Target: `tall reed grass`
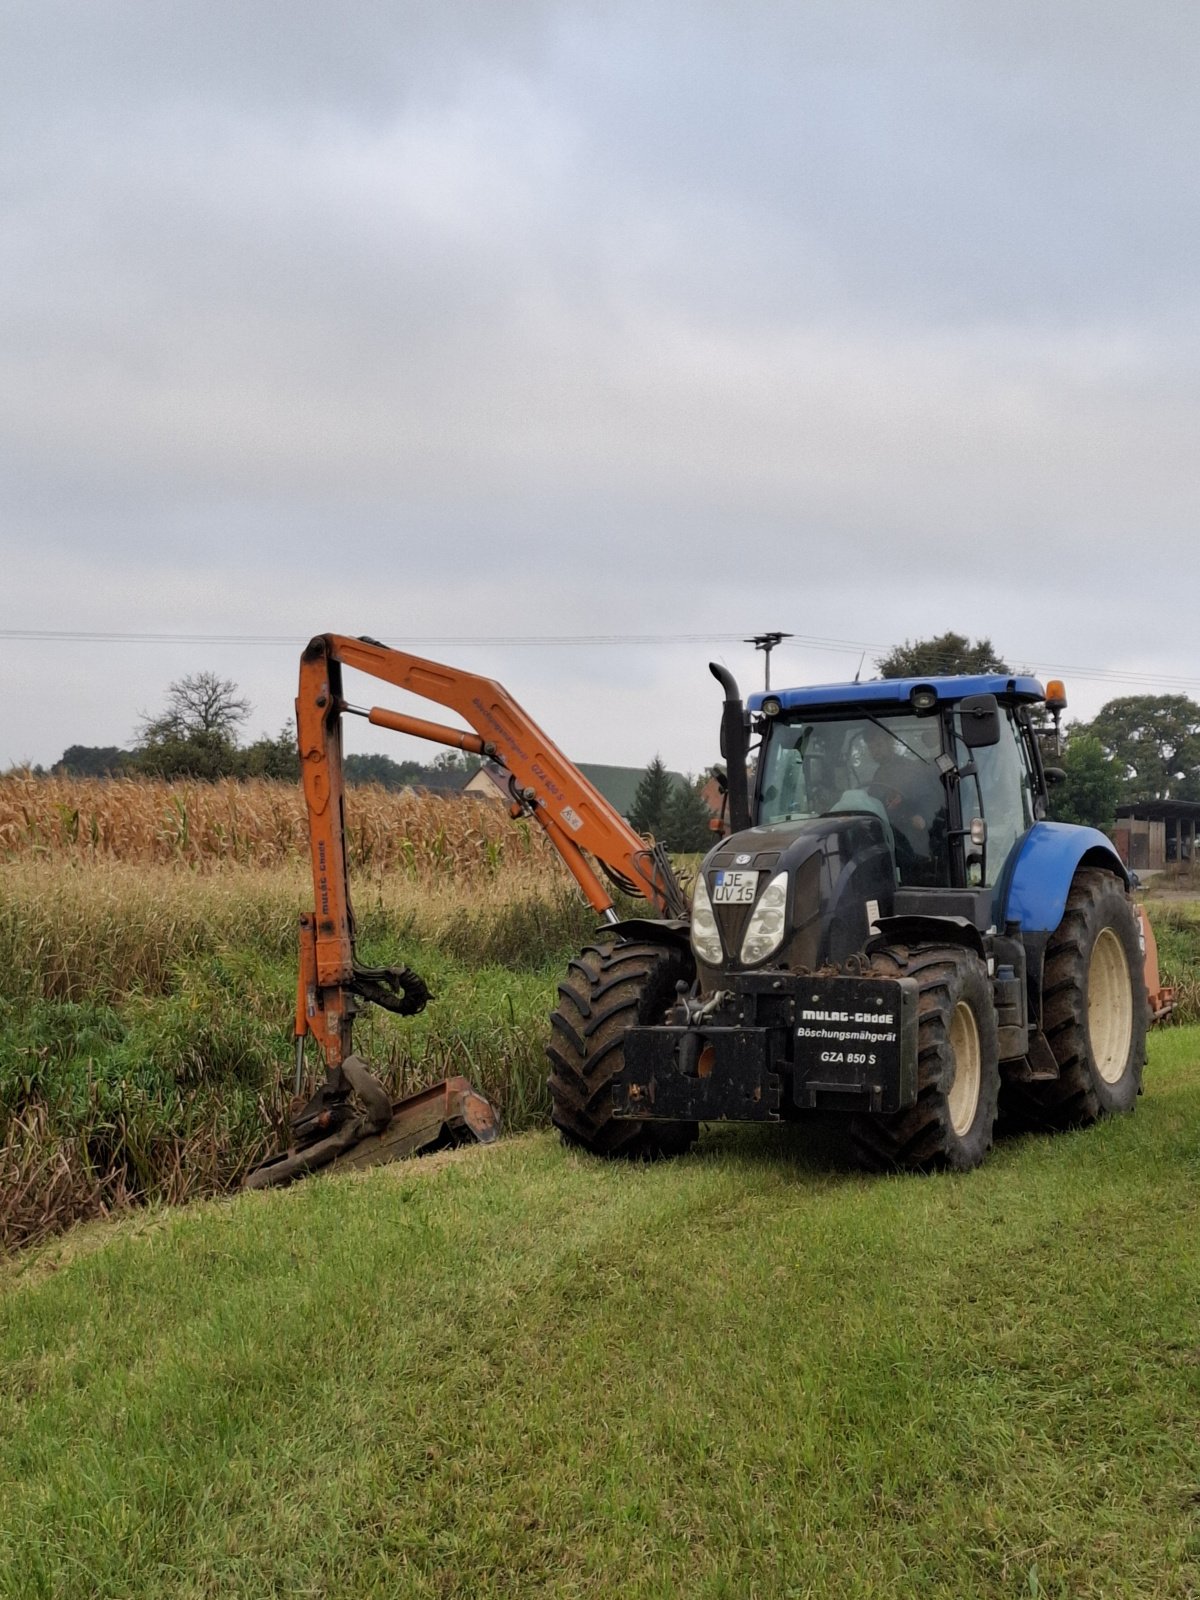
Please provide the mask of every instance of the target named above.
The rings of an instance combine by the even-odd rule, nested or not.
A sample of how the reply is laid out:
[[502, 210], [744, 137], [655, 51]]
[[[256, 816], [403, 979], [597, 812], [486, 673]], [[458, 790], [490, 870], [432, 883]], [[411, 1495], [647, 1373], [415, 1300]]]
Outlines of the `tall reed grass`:
[[[6, 861], [0, 908], [0, 1248], [11, 1247], [83, 1218], [146, 1200], [174, 1201], [227, 1189], [283, 1136], [290, 1071], [297, 915], [312, 902], [301, 799], [291, 786], [10, 778], [0, 779], [0, 854]], [[405, 1021], [368, 1010], [359, 1021], [356, 1042], [397, 1094], [463, 1071], [497, 1104], [510, 1128], [545, 1117], [544, 1033], [558, 975], [595, 921], [540, 831], [514, 826], [500, 805], [365, 789], [350, 796], [348, 827], [359, 953], [366, 963], [411, 963], [430, 983], [436, 997], [424, 1015]]]
[[1158, 947], [1161, 982], [1176, 989], [1175, 1021], [1182, 1023], [1200, 1022], [1200, 902], [1149, 901], [1147, 908], [1151, 915]]

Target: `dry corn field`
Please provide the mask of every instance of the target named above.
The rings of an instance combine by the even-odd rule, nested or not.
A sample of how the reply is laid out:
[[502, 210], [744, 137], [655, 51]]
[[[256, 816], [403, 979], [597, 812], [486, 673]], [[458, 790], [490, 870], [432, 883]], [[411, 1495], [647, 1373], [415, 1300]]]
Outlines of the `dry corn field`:
[[[11, 774], [0, 778], [0, 858], [33, 857], [206, 867], [217, 863], [276, 867], [306, 853], [305, 809], [299, 785], [271, 780], [202, 782], [137, 779], [77, 779]], [[365, 786], [348, 790], [346, 823], [350, 860], [356, 868], [473, 877], [522, 863], [557, 867], [557, 858], [538, 827], [512, 822], [503, 803], [469, 797], [446, 797]]]

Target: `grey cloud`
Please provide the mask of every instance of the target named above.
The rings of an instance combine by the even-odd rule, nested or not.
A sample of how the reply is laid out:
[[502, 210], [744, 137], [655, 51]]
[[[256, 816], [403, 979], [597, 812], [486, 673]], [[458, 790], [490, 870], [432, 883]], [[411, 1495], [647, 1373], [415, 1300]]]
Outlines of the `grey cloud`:
[[[1167, 569], [1189, 561], [1198, 503], [1192, 457], [1200, 414], [1194, 273], [1197, 23], [1190, 7], [923, 5], [604, 5], [289, 6], [13, 6], [0, 76], [0, 182], [9, 223], [0, 242], [0, 455], [8, 562], [28, 569], [21, 618], [68, 612], [78, 623], [238, 631], [246, 615], [267, 631], [585, 632], [782, 628], [885, 643], [946, 626], [970, 627], [1016, 655], [1048, 631], [1069, 661], [1142, 660], [1129, 646], [1130, 549], [1150, 541]], [[53, 758], [81, 729], [74, 678], [51, 719], [29, 712], [0, 755]], [[601, 674], [623, 708], [639, 675], [661, 694], [668, 660], [641, 653]], [[697, 766], [711, 734], [687, 711], [671, 763]], [[136, 653], [121, 658], [152, 702], [162, 671]], [[1155, 619], [1162, 659], [1200, 667]], [[597, 739], [619, 743], [624, 718], [598, 708]], [[534, 683], [556, 676], [544, 655], [515, 655]], [[798, 672], [855, 662], [796, 653]], [[582, 693], [584, 657], [558, 675]]]

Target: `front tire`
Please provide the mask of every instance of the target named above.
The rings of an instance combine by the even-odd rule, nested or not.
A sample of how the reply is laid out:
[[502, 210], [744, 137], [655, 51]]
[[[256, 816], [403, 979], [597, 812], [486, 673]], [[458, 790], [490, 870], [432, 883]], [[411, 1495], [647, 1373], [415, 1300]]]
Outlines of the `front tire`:
[[1085, 868], [1075, 874], [1062, 919], [1047, 946], [1043, 979], [1042, 1028], [1060, 1070], [1057, 1080], [1021, 1085], [1023, 1103], [1043, 1125], [1063, 1129], [1089, 1125], [1103, 1116], [1131, 1111], [1137, 1101], [1145, 1059], [1149, 1008], [1144, 979], [1144, 960], [1135, 911], [1120, 881], [1110, 872]]
[[888, 978], [912, 977], [918, 982], [918, 1093], [915, 1105], [892, 1115], [857, 1114], [851, 1121], [851, 1142], [860, 1165], [869, 1170], [945, 1168], [964, 1172], [981, 1164], [992, 1146], [1000, 1083], [996, 1015], [986, 968], [976, 952], [957, 946], [912, 946], [880, 951], [872, 959], [872, 971]]
[[560, 1004], [551, 1016], [551, 1038], [546, 1051], [552, 1067], [548, 1082], [552, 1103], [552, 1119], [566, 1143], [580, 1146], [595, 1154], [611, 1158], [650, 1160], [684, 1153], [699, 1135], [696, 1122], [637, 1121], [613, 1116], [613, 1081], [624, 1061], [624, 1034], [631, 1025], [660, 1023], [676, 998], [678, 982], [692, 983], [695, 971], [690, 952], [680, 945], [623, 941], [589, 946], [570, 964], [566, 980], [559, 987]]

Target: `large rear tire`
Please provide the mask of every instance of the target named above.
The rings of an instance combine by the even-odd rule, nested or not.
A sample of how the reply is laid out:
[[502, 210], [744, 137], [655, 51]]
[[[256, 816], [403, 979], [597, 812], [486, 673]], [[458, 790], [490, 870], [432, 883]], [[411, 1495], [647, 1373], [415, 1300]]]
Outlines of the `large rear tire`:
[[1057, 1079], [1013, 1086], [1019, 1096], [1018, 1110], [1030, 1119], [1057, 1130], [1088, 1125], [1107, 1115], [1132, 1111], [1137, 1100], [1145, 1059], [1149, 1007], [1144, 983], [1144, 960], [1136, 913], [1119, 878], [1104, 870], [1082, 869], [1075, 874], [1062, 919], [1047, 945], [1042, 990], [1042, 1028], [1060, 1071]]
[[851, 1142], [860, 1165], [871, 1171], [933, 1168], [968, 1171], [981, 1163], [992, 1146], [999, 1090], [997, 1021], [987, 971], [978, 955], [963, 947], [921, 945], [880, 951], [872, 959], [872, 971], [890, 978], [912, 977], [918, 982], [918, 1097], [913, 1107], [890, 1115], [858, 1113], [851, 1121]]
[[690, 953], [680, 945], [625, 941], [588, 946], [570, 965], [566, 979], [559, 987], [560, 1004], [551, 1016], [551, 1036], [547, 1051], [551, 1066], [549, 1081], [553, 1121], [564, 1141], [605, 1157], [648, 1160], [684, 1153], [697, 1138], [698, 1124], [619, 1119], [613, 1116], [613, 1080], [623, 1064], [624, 1033], [631, 1025], [660, 1023], [676, 997], [678, 982], [691, 982], [695, 973]]

